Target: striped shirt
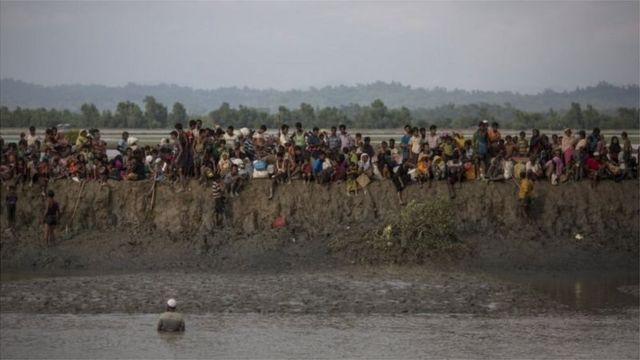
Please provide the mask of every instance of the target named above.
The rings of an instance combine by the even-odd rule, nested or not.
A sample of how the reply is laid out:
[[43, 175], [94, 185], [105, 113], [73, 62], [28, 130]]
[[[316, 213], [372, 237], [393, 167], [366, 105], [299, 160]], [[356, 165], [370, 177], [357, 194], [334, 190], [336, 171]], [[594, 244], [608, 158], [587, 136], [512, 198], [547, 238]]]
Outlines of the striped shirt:
[[214, 199], [221, 198], [223, 194], [223, 192], [222, 188], [219, 183], [220, 182], [214, 181], [212, 187], [212, 191], [213, 197]]
[[244, 152], [247, 156], [248, 157], [253, 160], [254, 156], [254, 147], [253, 142], [251, 138], [246, 138], [243, 145], [244, 147]]

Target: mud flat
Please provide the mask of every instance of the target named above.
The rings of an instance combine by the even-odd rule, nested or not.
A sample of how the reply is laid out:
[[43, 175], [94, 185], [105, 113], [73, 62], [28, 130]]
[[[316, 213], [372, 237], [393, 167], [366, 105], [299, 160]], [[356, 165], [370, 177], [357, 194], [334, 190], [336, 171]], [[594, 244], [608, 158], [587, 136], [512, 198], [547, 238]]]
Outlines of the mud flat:
[[321, 314], [344, 313], [379, 314], [420, 313], [511, 314], [536, 314], [569, 310], [567, 306], [557, 302], [545, 295], [486, 275], [457, 272], [426, 271], [418, 268], [370, 269], [353, 268], [340, 270], [305, 272], [298, 271], [279, 273], [271, 272], [227, 273], [149, 272], [126, 274], [61, 276], [6, 280], [1, 282], [0, 301], [2, 312], [43, 313], [152, 313], [162, 310], [164, 301], [170, 297], [181, 299], [181, 310], [191, 314], [218, 313], [284, 313]]
[[[0, 287], [0, 355], [4, 358], [134, 358], [138, 357], [169, 358], [280, 358], [284, 357], [315, 358], [395, 358], [442, 357], [483, 358], [604, 358], [637, 359], [640, 346], [638, 297], [624, 292], [637, 287], [637, 273], [614, 283], [606, 278], [607, 287], [585, 286], [573, 301], [564, 301], [557, 286], [545, 291], [515, 277], [511, 280], [492, 274], [449, 269], [445, 271], [424, 267], [370, 267], [354, 266], [322, 271], [248, 271], [217, 272], [154, 271], [104, 274], [68, 271], [51, 276], [40, 273], [17, 274], [4, 272]], [[186, 314], [187, 332], [182, 335], [158, 335], [153, 328], [168, 296], [180, 299], [179, 309]], [[615, 302], [599, 302], [596, 307], [580, 308], [575, 301], [580, 297], [601, 299], [608, 296]], [[615, 297], [616, 286], [622, 288]]]

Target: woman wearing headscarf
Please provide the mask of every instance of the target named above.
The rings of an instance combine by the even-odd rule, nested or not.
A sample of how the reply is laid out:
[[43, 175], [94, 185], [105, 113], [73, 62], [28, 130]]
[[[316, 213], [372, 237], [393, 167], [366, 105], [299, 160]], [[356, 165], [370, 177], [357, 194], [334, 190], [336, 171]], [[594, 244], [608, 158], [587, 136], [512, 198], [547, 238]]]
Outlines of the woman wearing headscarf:
[[358, 172], [361, 174], [366, 174], [370, 179], [373, 175], [373, 168], [370, 157], [367, 153], [363, 153], [360, 155], [360, 159], [358, 162]]

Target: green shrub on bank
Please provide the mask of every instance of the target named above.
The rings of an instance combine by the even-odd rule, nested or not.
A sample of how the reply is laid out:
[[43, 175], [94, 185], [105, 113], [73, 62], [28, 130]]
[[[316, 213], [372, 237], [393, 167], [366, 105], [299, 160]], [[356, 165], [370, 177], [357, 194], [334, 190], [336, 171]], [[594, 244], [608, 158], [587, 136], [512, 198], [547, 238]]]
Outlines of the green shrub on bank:
[[426, 202], [420, 202], [412, 201], [398, 213], [390, 218], [386, 224], [376, 229], [372, 237], [374, 249], [386, 249], [390, 247], [399, 247], [403, 249], [418, 250], [436, 250], [445, 249], [458, 242], [454, 232], [454, 212], [450, 202], [439, 198]]
[[436, 260], [454, 260], [462, 257], [470, 252], [469, 248], [456, 237], [455, 230], [455, 214], [451, 202], [443, 198], [436, 198], [425, 202], [412, 201], [398, 212], [388, 215], [380, 225], [372, 230], [367, 231], [360, 239], [337, 239], [330, 244], [330, 248], [335, 251], [346, 251], [356, 262], [365, 263], [423, 263], [429, 258]]

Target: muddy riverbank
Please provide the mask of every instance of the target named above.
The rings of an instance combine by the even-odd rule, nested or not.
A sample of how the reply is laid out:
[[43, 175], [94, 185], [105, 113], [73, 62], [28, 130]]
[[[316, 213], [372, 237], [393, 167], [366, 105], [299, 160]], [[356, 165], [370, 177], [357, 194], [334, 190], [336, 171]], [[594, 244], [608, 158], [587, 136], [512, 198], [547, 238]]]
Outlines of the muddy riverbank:
[[[40, 224], [43, 201], [36, 187], [19, 191], [17, 232], [7, 231], [4, 215], [1, 220], [0, 255], [2, 269], [15, 271], [34, 270], [152, 271], [177, 269], [250, 270], [327, 269], [338, 265], [403, 263], [403, 259], [372, 260], [371, 250], [360, 246], [374, 230], [385, 225], [390, 216], [403, 210], [389, 181], [372, 182], [366, 194], [346, 197], [343, 185], [321, 186], [298, 182], [278, 187], [272, 200], [267, 200], [268, 182], [256, 180], [228, 203], [224, 227], [216, 227], [213, 221], [213, 206], [208, 189], [193, 182], [189, 192], [177, 194], [171, 185], [159, 184], [153, 209], [150, 202], [151, 182], [111, 182], [104, 188], [92, 182], [80, 194], [80, 184], [70, 181], [55, 182], [52, 186], [63, 212], [56, 246], [47, 249], [42, 245]], [[455, 212], [455, 236], [468, 250], [464, 257], [455, 261], [454, 266], [507, 269], [637, 269], [639, 252], [639, 183], [635, 179], [618, 183], [604, 182], [593, 189], [587, 181], [553, 186], [546, 183], [535, 183], [532, 220], [526, 221], [517, 215], [516, 187], [511, 183], [465, 183], [450, 202]], [[409, 186], [404, 193], [405, 200], [423, 201], [447, 197], [446, 184], [439, 182], [430, 187]], [[450, 264], [447, 258], [410, 259], [409, 264]], [[277, 229], [271, 228], [272, 220], [280, 216], [286, 217], [286, 227]], [[75, 218], [71, 219], [75, 203], [80, 200]], [[4, 208], [4, 188], [0, 196]]]
[[489, 273], [452, 270], [441, 270], [412, 267], [344, 267], [338, 269], [321, 271], [249, 272], [153, 272], [101, 274], [81, 272], [68, 272], [52, 275], [34, 273], [12, 274], [4, 272], [0, 287], [1, 312], [46, 313], [154, 313], [162, 309], [165, 299], [174, 297], [180, 300], [182, 311], [193, 314], [216, 313], [266, 313], [322, 314], [353, 313], [359, 314], [448, 313], [500, 316], [582, 312], [593, 313], [617, 312], [625, 308], [638, 309], [638, 297], [629, 291], [638, 288], [638, 273]]
[[543, 294], [481, 274], [454, 272], [426, 271], [422, 269], [370, 269], [353, 268], [335, 271], [267, 273], [263, 272], [233, 273], [150, 272], [127, 274], [38, 277], [1, 282], [0, 301], [2, 312], [51, 313], [153, 313], [162, 309], [166, 298], [174, 297], [180, 300], [182, 310], [188, 313], [335, 313], [393, 314], [398, 313], [469, 313], [473, 314], [514, 313], [532, 314], [567, 309], [563, 304], [552, 301]]

